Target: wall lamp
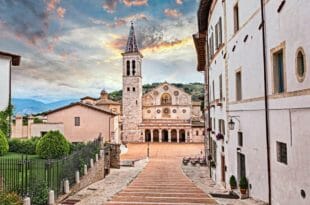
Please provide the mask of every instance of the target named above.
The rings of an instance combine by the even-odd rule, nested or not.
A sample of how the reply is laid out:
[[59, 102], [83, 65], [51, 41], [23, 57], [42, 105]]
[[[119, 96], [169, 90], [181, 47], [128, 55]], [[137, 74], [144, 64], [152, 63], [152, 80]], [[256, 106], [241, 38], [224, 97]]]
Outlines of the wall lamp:
[[230, 119], [228, 123], [229, 130], [234, 130], [235, 126], [235, 123], [233, 119], [237, 120], [239, 124], [239, 130], [240, 128], [240, 119], [239, 121], [240, 116], [229, 116]]

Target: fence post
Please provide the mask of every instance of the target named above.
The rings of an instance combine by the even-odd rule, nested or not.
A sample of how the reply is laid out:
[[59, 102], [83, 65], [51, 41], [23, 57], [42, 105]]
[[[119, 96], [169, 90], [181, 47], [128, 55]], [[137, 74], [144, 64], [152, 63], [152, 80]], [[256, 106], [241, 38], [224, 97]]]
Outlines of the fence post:
[[94, 164], [93, 158], [91, 158], [90, 161], [90, 168], [93, 168]]
[[50, 190], [48, 196], [48, 205], [55, 205], [55, 198], [54, 191], [52, 190]]
[[25, 197], [23, 201], [23, 205], [31, 205], [31, 201], [29, 197]]
[[76, 171], [75, 176], [75, 180], [76, 184], [80, 183], [80, 175], [79, 171]]
[[84, 176], [87, 175], [87, 164], [85, 164], [84, 167]]
[[99, 158], [97, 153], [95, 156], [95, 162], [98, 162]]
[[70, 192], [69, 184], [69, 180], [65, 180], [64, 183], [64, 193], [67, 194]]

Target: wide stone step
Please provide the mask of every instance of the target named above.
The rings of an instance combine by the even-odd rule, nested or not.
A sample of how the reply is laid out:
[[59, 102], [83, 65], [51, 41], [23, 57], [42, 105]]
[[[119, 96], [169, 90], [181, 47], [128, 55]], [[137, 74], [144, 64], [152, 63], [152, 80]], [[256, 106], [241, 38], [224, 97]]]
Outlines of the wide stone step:
[[126, 189], [123, 191], [119, 193], [121, 193], [125, 192], [130, 193], [134, 193], [139, 192], [139, 193], [143, 192], [147, 192], [147, 193], [151, 192], [156, 193], [184, 193], [205, 193], [200, 190], [199, 191], [197, 190], [185, 190], [187, 189], [181, 190], [174, 190], [170, 189], [172, 190], [155, 189], [152, 190], [148, 189], [136, 189], [128, 190], [130, 189]]
[[[157, 203], [151, 202], [120, 202], [116, 201], [114, 202], [108, 202], [104, 204], [109, 205], [124, 205], [122, 204], [127, 205], [206, 205], [205, 203], [186, 203], [182, 202], [178, 203], [179, 202], [174, 203], [160, 202], [155, 202]], [[217, 203], [210, 203], [208, 205], [214, 205]]]
[[193, 198], [200, 197], [206, 197], [205, 193], [168, 193], [160, 192], [156, 193], [152, 192], [122, 192], [116, 195], [119, 196], [141, 196], [141, 195], [149, 197], [178, 197], [182, 198], [195, 197]]
[[215, 202], [215, 200], [207, 197], [196, 197], [198, 198], [190, 197], [186, 198], [172, 197], [157, 197], [139, 196], [141, 197], [133, 196], [130, 197], [126, 196], [115, 196], [114, 198], [113, 196], [113, 201], [123, 201], [128, 202], [126, 201], [137, 202], [176, 202], [180, 202], [189, 203], [187, 202], [194, 203], [211, 203]]

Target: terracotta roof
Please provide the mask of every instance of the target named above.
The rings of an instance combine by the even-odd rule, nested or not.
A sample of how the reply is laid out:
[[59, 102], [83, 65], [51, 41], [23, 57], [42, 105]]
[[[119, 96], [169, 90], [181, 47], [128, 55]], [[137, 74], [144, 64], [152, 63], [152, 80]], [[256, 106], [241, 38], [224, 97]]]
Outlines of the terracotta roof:
[[86, 96], [80, 99], [82, 100], [89, 99], [94, 100], [98, 100], [98, 98], [90, 97], [91, 96]]
[[109, 99], [101, 99], [97, 101], [96, 104], [97, 105], [120, 105], [120, 103]]
[[92, 109], [96, 111], [103, 112], [103, 113], [111, 115], [116, 116], [117, 114], [108, 110], [103, 109], [95, 106], [79, 102], [75, 102], [77, 103], [72, 103], [66, 106], [55, 109], [47, 112], [46, 115], [48, 115], [59, 111], [73, 107], [78, 105], [88, 108]]
[[200, 3], [199, 8], [197, 13], [198, 21], [198, 27], [199, 33], [206, 33], [208, 28], [208, 22], [209, 12], [210, 12], [213, 1], [214, 0], [201, 0]]
[[21, 56], [14, 54], [9, 53], [0, 51], [0, 55], [5, 56], [11, 57], [12, 59], [12, 65], [15, 66], [19, 66], [20, 64]]

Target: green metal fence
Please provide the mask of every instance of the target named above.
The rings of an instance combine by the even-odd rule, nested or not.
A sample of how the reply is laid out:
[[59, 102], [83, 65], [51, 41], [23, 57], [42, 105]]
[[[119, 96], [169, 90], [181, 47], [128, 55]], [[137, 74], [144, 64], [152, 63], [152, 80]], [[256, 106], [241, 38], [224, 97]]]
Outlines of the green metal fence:
[[47, 190], [54, 190], [56, 196], [63, 194], [63, 184], [64, 180], [68, 179], [71, 185], [75, 183], [75, 172], [78, 171], [83, 175], [83, 168], [85, 164], [89, 167], [91, 158], [95, 159], [95, 154], [99, 154], [101, 142], [101, 138], [99, 138], [93, 142], [87, 144], [77, 151], [74, 152], [70, 155], [61, 159], [53, 160], [33, 159], [29, 159], [26, 155], [21, 157], [20, 159], [0, 159], [0, 191], [9, 192], [16, 192], [23, 196], [34, 196], [37, 189], [41, 189], [46, 187]]

